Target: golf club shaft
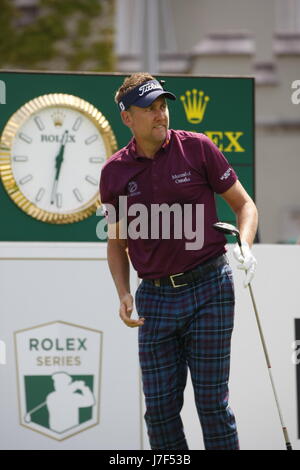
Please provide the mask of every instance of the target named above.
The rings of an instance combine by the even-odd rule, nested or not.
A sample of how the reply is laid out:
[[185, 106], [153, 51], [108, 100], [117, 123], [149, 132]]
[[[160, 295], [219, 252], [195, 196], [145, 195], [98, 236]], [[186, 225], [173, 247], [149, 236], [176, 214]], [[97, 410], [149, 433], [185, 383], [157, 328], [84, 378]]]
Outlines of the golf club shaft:
[[[260, 337], [264, 352], [269, 374], [272, 387], [279, 416], [286, 445], [287, 450], [292, 450], [292, 447], [289, 438], [288, 432], [283, 420], [282, 412], [281, 411], [277, 394], [272, 374], [271, 365], [269, 355], [267, 349], [266, 343], [264, 337], [259, 316], [258, 311], [252, 289], [251, 283], [249, 283], [248, 286], [253, 306], [256, 318], [258, 328]], [[240, 249], [242, 255], [244, 256], [240, 239], [238, 235], [237, 239]]]
[[291, 451], [291, 446], [289, 438], [287, 429], [284, 423], [282, 413], [280, 407], [278, 398], [273, 378], [270, 360], [267, 348], [262, 329], [258, 312], [255, 301], [251, 284], [248, 285], [251, 298], [255, 314], [259, 332], [264, 352], [267, 365], [271, 383], [275, 399], [280, 420], [287, 448]]
[[[280, 408], [279, 403], [271, 370], [271, 365], [262, 329], [253, 293], [251, 285], [249, 281], [248, 286], [252, 302], [254, 309], [260, 337], [262, 344], [267, 364], [272, 387], [277, 407], [286, 445], [287, 450], [292, 450], [292, 447], [289, 438], [287, 429], [284, 424], [282, 414]], [[243, 259], [244, 255], [239, 231], [236, 227], [228, 223], [218, 222], [213, 224], [214, 229], [225, 234], [229, 234], [235, 237], [239, 246]]]
[[44, 402], [34, 408], [28, 412], [27, 413], [26, 415], [30, 415], [37, 411], [41, 408], [47, 404], [47, 403], [45, 400]]

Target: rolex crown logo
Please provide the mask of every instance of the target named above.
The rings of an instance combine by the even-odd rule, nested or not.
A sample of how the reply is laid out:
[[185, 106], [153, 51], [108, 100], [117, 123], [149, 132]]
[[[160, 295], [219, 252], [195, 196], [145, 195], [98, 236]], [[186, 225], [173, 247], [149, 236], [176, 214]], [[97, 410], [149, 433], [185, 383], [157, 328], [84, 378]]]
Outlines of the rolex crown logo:
[[53, 120], [53, 122], [56, 127], [61, 126], [62, 126], [65, 118], [65, 114], [60, 110], [56, 110], [51, 116]]
[[208, 102], [210, 98], [208, 96], [204, 96], [204, 93], [201, 89], [200, 91], [193, 89], [192, 91], [188, 90], [180, 98], [182, 102], [186, 115], [188, 121], [193, 124], [198, 124], [202, 122]]

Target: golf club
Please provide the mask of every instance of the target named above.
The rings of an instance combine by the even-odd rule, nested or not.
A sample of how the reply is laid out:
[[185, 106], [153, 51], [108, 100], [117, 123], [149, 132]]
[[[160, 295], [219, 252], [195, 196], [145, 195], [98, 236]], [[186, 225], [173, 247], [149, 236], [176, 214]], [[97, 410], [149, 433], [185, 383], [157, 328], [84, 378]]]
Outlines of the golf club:
[[30, 423], [31, 421], [31, 414], [32, 414], [46, 405], [46, 401], [44, 401], [44, 402], [37, 406], [31, 410], [25, 415], [24, 420], [26, 423]]
[[[287, 450], [292, 450], [292, 447], [289, 438], [288, 432], [283, 420], [283, 417], [280, 408], [271, 370], [271, 365], [265, 341], [257, 309], [256, 304], [253, 293], [251, 284], [249, 283], [248, 285], [256, 318], [260, 336], [266, 360], [273, 391], [281, 424]], [[219, 222], [214, 224], [213, 225], [214, 229], [220, 232], [231, 235], [235, 236], [241, 251], [241, 253], [244, 257], [239, 231], [236, 227], [227, 223]]]

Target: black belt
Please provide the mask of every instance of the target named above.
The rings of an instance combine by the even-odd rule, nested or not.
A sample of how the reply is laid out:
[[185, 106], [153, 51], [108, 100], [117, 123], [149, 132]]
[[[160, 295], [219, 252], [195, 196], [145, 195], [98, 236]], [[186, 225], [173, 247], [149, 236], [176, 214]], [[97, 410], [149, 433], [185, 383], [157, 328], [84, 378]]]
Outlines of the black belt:
[[176, 274], [161, 278], [157, 279], [145, 279], [145, 281], [149, 281], [157, 287], [166, 286], [171, 286], [175, 288], [187, 285], [192, 282], [198, 281], [201, 278], [205, 277], [205, 275], [228, 262], [225, 254], [222, 255], [217, 257], [218, 258], [211, 259], [205, 263], [198, 265], [195, 269], [181, 273]]

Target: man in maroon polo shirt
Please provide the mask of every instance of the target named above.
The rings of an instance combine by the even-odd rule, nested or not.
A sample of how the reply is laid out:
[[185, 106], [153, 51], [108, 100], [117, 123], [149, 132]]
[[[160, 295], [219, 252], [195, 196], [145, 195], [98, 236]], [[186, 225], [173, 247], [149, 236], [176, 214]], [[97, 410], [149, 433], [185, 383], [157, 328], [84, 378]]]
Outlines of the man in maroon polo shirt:
[[[234, 291], [231, 270], [226, 258], [225, 237], [211, 227], [217, 220], [214, 193], [220, 194], [235, 212], [243, 246], [244, 258], [241, 259], [238, 246], [233, 251], [247, 273], [245, 285], [250, 283], [257, 263], [250, 250], [257, 228], [257, 211], [255, 205], [238, 180], [234, 171], [218, 148], [204, 135], [190, 132], [169, 130], [169, 115], [166, 99], [176, 99], [172, 93], [164, 90], [161, 83], [146, 73], [137, 73], [126, 79], [116, 94], [115, 100], [120, 110], [123, 123], [131, 130], [133, 137], [130, 142], [107, 161], [101, 173], [100, 192], [102, 203], [107, 207], [108, 227], [108, 262], [120, 299], [120, 317], [128, 327], [139, 327], [139, 353], [146, 406], [145, 420], [152, 449], [188, 449], [180, 416], [188, 367], [191, 374], [197, 410], [202, 427], [205, 448], [212, 450], [239, 449], [235, 418], [228, 404], [228, 383], [230, 360], [230, 346], [234, 315]], [[133, 266], [142, 280], [135, 297], [138, 319], [132, 319], [133, 298], [130, 292], [128, 255]]]

